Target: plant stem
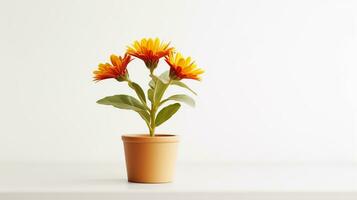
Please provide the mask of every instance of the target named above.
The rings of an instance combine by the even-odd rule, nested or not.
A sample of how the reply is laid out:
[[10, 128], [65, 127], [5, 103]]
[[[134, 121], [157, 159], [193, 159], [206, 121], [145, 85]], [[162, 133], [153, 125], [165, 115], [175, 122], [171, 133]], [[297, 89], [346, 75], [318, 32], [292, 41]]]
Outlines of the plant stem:
[[[150, 125], [149, 129], [150, 133], [150, 136], [153, 137], [155, 136], [155, 132], [156, 124], [155, 125], [156, 118], [156, 114], [157, 110], [160, 105], [160, 103], [161, 99], [159, 99], [157, 103], [155, 100], [151, 103], [150, 116]], [[165, 92], [172, 82], [172, 79], [170, 79], [166, 86], [165, 86], [163, 90], [163, 95]]]
[[156, 125], [155, 126], [156, 110], [155, 106], [152, 102], [150, 113], [151, 120], [150, 121], [150, 129], [149, 127], [150, 132], [150, 136], [153, 137], [155, 135], [155, 131]]

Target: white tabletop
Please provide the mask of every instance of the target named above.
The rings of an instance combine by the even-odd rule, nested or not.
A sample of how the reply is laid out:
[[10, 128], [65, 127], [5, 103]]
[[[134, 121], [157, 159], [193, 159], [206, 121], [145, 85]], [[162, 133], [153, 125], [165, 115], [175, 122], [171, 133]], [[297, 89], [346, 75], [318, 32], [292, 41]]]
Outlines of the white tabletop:
[[0, 163], [0, 200], [15, 199], [76, 199], [80, 198], [89, 199], [152, 199], [238, 199], [256, 200], [285, 199], [293, 200], [302, 199], [357, 199], [357, 166], [352, 164], [258, 164], [226, 163], [179, 163], [176, 170], [176, 178], [173, 183], [165, 184], [144, 184], [128, 183], [126, 179], [125, 168], [123, 164], [103, 163], [41, 163], [34, 164], [18, 163]]

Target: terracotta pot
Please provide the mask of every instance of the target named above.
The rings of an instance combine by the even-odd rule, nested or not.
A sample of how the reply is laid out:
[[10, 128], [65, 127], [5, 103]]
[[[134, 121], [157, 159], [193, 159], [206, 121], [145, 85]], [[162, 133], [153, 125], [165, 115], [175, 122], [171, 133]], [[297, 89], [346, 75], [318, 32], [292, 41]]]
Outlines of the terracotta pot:
[[126, 163], [128, 180], [129, 182], [150, 183], [159, 183], [172, 182], [173, 178], [176, 158], [178, 142], [178, 136], [172, 135], [157, 134], [153, 138], [148, 135], [123, 135], [122, 138], [124, 145]]

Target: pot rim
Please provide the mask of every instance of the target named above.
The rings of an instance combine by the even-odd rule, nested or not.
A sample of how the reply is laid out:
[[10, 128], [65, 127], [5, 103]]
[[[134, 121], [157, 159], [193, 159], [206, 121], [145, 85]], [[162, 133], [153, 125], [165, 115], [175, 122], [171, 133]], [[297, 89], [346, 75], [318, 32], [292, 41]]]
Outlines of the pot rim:
[[121, 136], [124, 143], [177, 143], [179, 140], [179, 136], [171, 134], [155, 134], [155, 136], [153, 137], [148, 134], [125, 134]]

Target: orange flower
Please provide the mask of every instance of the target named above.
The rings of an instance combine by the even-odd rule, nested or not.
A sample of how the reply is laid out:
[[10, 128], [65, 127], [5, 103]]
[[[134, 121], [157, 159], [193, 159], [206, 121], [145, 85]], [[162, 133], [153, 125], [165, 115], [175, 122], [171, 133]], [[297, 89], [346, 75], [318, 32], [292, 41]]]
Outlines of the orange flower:
[[190, 57], [185, 58], [181, 55], [183, 54], [177, 53], [175, 54], [171, 52], [168, 57], [165, 58], [165, 60], [168, 64], [170, 67], [170, 78], [176, 80], [187, 79], [202, 80], [200, 79], [199, 75], [204, 73], [203, 69], [198, 68], [196, 64], [192, 61]]
[[127, 79], [128, 75], [127, 68], [126, 70], [128, 63], [132, 60], [130, 56], [131, 55], [124, 54], [126, 55], [122, 58], [121, 56], [111, 55], [110, 59], [112, 64], [112, 65], [108, 63], [102, 64], [101, 62], [98, 66], [98, 70], [94, 71], [94, 81], [98, 81], [111, 78], [117, 79], [118, 81], [122, 81]]
[[127, 47], [127, 53], [144, 61], [146, 65], [150, 70], [152, 72], [157, 66], [159, 59], [165, 56], [169, 55], [170, 51], [174, 50], [173, 49], [172, 47], [169, 47], [169, 43], [160, 42], [159, 38], [154, 39], [150, 38], [147, 39], [145, 38], [140, 41], [134, 41], [133, 45]]

